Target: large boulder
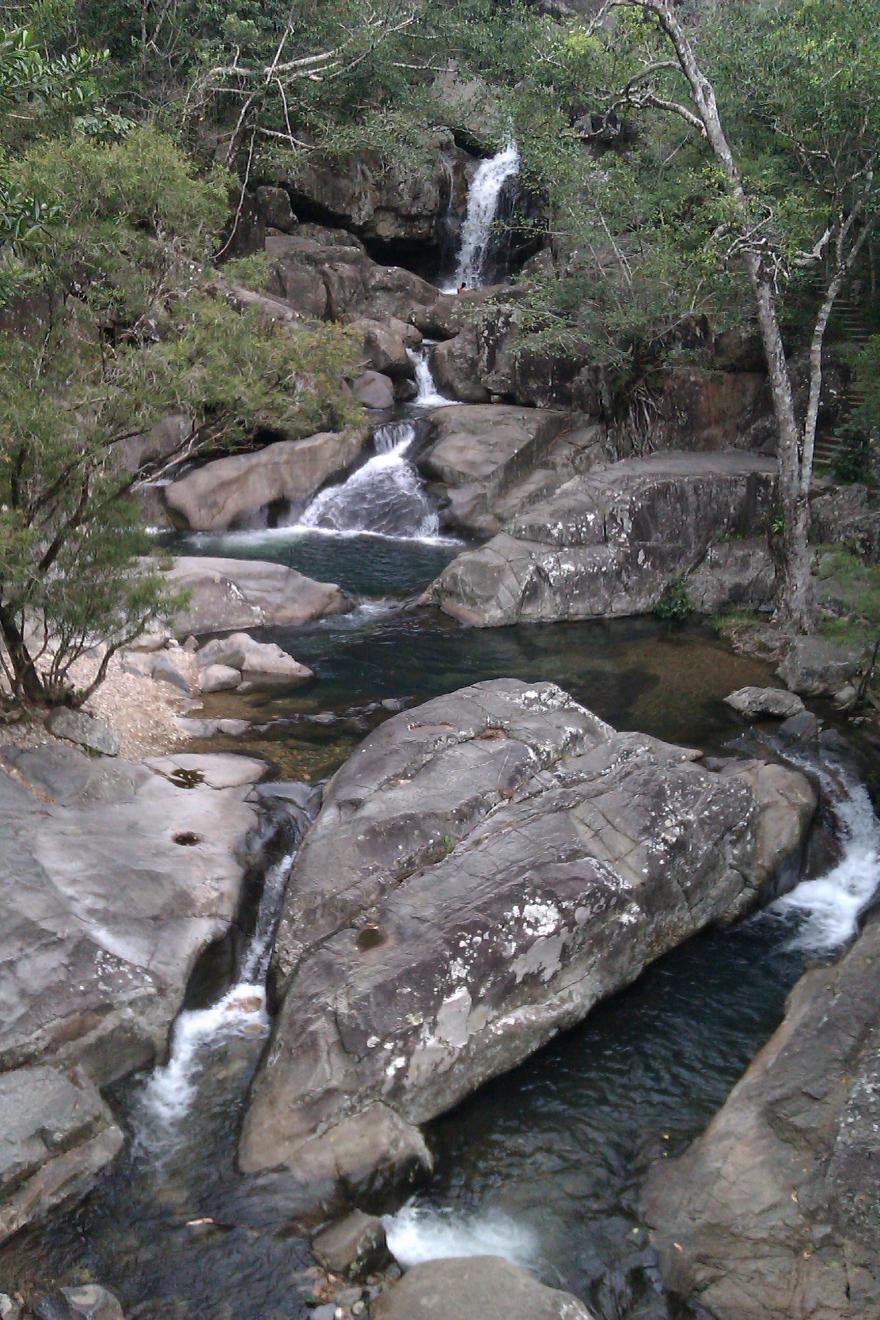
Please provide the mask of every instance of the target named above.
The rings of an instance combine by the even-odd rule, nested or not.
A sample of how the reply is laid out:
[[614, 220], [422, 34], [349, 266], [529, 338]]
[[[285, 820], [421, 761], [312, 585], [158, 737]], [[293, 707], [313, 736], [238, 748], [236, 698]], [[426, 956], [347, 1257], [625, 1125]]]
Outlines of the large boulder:
[[380, 158], [377, 154], [365, 151], [349, 155], [342, 163], [338, 157], [323, 157], [314, 151], [301, 158], [283, 181], [299, 214], [314, 214], [353, 231], [376, 243], [404, 242], [437, 247], [443, 242], [442, 222], [458, 177], [462, 175], [471, 158], [456, 148], [448, 132], [439, 133], [419, 160], [405, 155]]
[[247, 680], [271, 678], [289, 683], [303, 683], [315, 677], [313, 671], [299, 662], [277, 645], [273, 643], [260, 643], [246, 633], [239, 632], [207, 643], [197, 654], [197, 665], [204, 672], [216, 667], [236, 669]]
[[865, 659], [866, 647], [838, 643], [821, 636], [811, 635], [793, 638], [776, 672], [793, 692], [811, 696], [835, 694], [858, 673]]
[[363, 360], [374, 370], [394, 379], [413, 377], [415, 368], [408, 351], [421, 343], [422, 335], [412, 326], [392, 317], [387, 323], [368, 318], [360, 318], [351, 323], [351, 330], [362, 336], [363, 346]]
[[[309, 1207], [368, 1192], [430, 1163], [418, 1128], [583, 1018], [597, 1001], [630, 983], [650, 961], [712, 921], [731, 919], [751, 906], [765, 877], [758, 841], [764, 810], [744, 777], [703, 768], [699, 753], [612, 729], [552, 684], [497, 680], [475, 685], [394, 717], [370, 736], [330, 782], [322, 810], [295, 863], [278, 933], [273, 971], [283, 997], [273, 1039], [253, 1088], [240, 1146], [241, 1165], [248, 1171], [285, 1167], [295, 1194]], [[780, 769], [783, 780], [802, 781], [799, 773]]]
[[373, 1320], [469, 1320], [592, 1320], [592, 1315], [583, 1304], [571, 1294], [543, 1285], [523, 1270], [500, 1257], [485, 1256], [434, 1260], [417, 1265], [382, 1294], [370, 1309]]
[[0, 768], [0, 1132], [0, 1238], [69, 1196], [83, 1194], [120, 1148], [122, 1137], [96, 1090], [137, 1067], [147, 1065], [163, 1047], [199, 954], [233, 929], [258, 811], [248, 796], [265, 769], [263, 762], [238, 756], [196, 757], [143, 765], [85, 755], [71, 747], [50, 744], [28, 751], [3, 748]]
[[[736, 451], [703, 455], [667, 453], [623, 461], [568, 481], [558, 491], [523, 512], [485, 546], [458, 556], [428, 590], [427, 597], [449, 614], [477, 626], [629, 615], [650, 612], [673, 582], [706, 567], [707, 553], [715, 542], [747, 532], [767, 521], [774, 502], [775, 466], [771, 460]], [[754, 583], [766, 582], [766, 560], [756, 557]], [[740, 599], [745, 588], [740, 576], [735, 575], [735, 594]]]
[[426, 474], [440, 483], [447, 502], [443, 520], [449, 525], [480, 534], [492, 534], [499, 529], [495, 506], [500, 497], [542, 460], [553, 441], [574, 420], [567, 413], [503, 405], [463, 405], [437, 409], [429, 415], [433, 442], [422, 454], [418, 464]]
[[265, 561], [192, 556], [175, 557], [167, 576], [171, 588], [189, 593], [188, 603], [178, 611], [173, 620], [175, 634], [180, 638], [193, 633], [233, 631], [252, 627], [298, 625], [328, 615], [352, 609], [351, 599], [335, 584], [318, 582], [282, 565]]
[[300, 508], [328, 481], [346, 470], [356, 461], [368, 438], [368, 428], [353, 428], [338, 432], [326, 432], [302, 439], [278, 441], [255, 452], [221, 458], [194, 469], [165, 488], [165, 501], [180, 526], [197, 531], [224, 531], [275, 505], [284, 503]]
[[843, 961], [808, 972], [792, 992], [784, 1021], [748, 1069], [704, 1134], [680, 1158], [655, 1165], [644, 1188], [643, 1207], [660, 1253], [665, 1282], [674, 1293], [693, 1298], [718, 1320], [788, 1320], [809, 1316], [821, 1320], [850, 1320], [880, 1316], [880, 1185], [876, 1176], [880, 1152], [880, 1018], [877, 989], [880, 966], [880, 922], [874, 917]]
[[734, 711], [748, 719], [757, 719], [767, 716], [784, 719], [800, 714], [805, 708], [802, 699], [792, 692], [783, 689], [748, 686], [729, 694], [724, 700]]

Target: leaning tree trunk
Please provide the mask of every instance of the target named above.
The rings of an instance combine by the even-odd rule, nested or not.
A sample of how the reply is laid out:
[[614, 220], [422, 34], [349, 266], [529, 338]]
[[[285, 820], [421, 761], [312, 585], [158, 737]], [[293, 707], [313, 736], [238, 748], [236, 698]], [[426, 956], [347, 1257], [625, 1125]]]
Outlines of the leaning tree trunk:
[[0, 633], [4, 642], [13, 679], [14, 696], [31, 705], [43, 705], [47, 703], [48, 694], [29, 651], [24, 637], [16, 622], [13, 614], [4, 607], [0, 606]]

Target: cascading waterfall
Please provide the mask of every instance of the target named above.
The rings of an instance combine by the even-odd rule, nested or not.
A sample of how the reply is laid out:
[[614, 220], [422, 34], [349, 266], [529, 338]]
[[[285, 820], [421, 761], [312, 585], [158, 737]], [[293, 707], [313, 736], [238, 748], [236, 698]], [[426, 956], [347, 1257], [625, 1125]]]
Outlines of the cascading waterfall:
[[478, 287], [485, 281], [492, 238], [492, 227], [495, 220], [502, 188], [507, 179], [518, 173], [520, 162], [519, 152], [515, 143], [511, 143], [503, 150], [492, 157], [481, 162], [475, 173], [469, 190], [466, 214], [461, 233], [461, 243], [454, 280], [446, 291], [453, 292], [464, 286], [468, 288]]
[[297, 525], [300, 529], [321, 530], [341, 534], [372, 533], [400, 539], [429, 539], [437, 536], [439, 531], [438, 515], [423, 490], [417, 473], [406, 456], [416, 437], [416, 428], [412, 422], [400, 421], [378, 427], [373, 436], [375, 455], [341, 484], [321, 492], [304, 511]]
[[[185, 1010], [178, 1015], [173, 1028], [167, 1061], [151, 1073], [133, 1104], [134, 1149], [158, 1159], [175, 1151], [181, 1124], [196, 1099], [200, 1075], [210, 1055], [209, 1047], [236, 1036], [266, 1036], [270, 1024], [266, 1008], [266, 976], [288, 876], [296, 853], [295, 846], [267, 868], [253, 930], [240, 957], [236, 982], [214, 1003], [203, 1009]], [[315, 791], [304, 784], [302, 799], [293, 818], [294, 844], [298, 843], [311, 814]]]
[[433, 376], [431, 366], [431, 354], [434, 344], [425, 340], [419, 349], [407, 349], [407, 353], [415, 369], [415, 380], [418, 392], [416, 398], [412, 401], [415, 408], [431, 408], [455, 405], [457, 401], [440, 394]]
[[[799, 919], [799, 926], [791, 942], [791, 947], [814, 953], [830, 952], [856, 935], [860, 916], [866, 909], [880, 886], [880, 822], [875, 814], [866, 786], [840, 767], [836, 776], [822, 769], [818, 771], [824, 789], [835, 801], [835, 812], [842, 841], [842, 854], [838, 863], [820, 877], [802, 881], [768, 908], [769, 914]], [[816, 766], [804, 765], [805, 769], [816, 771]]]

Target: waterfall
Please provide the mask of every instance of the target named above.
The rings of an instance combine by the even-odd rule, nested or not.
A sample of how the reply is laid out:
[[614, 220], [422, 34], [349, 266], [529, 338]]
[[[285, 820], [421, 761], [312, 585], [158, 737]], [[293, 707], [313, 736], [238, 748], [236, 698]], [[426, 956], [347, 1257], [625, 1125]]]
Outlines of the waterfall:
[[469, 288], [480, 286], [485, 280], [492, 237], [492, 227], [495, 220], [502, 188], [507, 179], [519, 171], [520, 157], [516, 145], [512, 143], [494, 156], [481, 162], [475, 173], [469, 190], [466, 215], [462, 228], [460, 249], [454, 281], [447, 292], [457, 291], [463, 284]]
[[396, 1213], [383, 1216], [389, 1250], [404, 1270], [429, 1260], [490, 1255], [502, 1257], [526, 1269], [533, 1268], [538, 1260], [538, 1236], [530, 1227], [517, 1223], [499, 1211], [488, 1210], [478, 1214], [462, 1215], [447, 1209], [419, 1206], [411, 1202]]
[[440, 529], [438, 515], [423, 490], [417, 473], [407, 458], [407, 453], [416, 437], [416, 428], [412, 422], [400, 421], [379, 426], [373, 436], [375, 455], [341, 484], [322, 491], [305, 510], [297, 525], [301, 529], [322, 530], [339, 534], [371, 533], [398, 539], [425, 539], [435, 537]]
[[791, 942], [793, 948], [815, 953], [828, 952], [845, 943], [856, 934], [860, 917], [869, 905], [880, 884], [880, 822], [874, 812], [867, 787], [859, 781], [852, 781], [846, 772], [840, 772], [845, 792], [840, 796], [840, 780], [820, 770], [823, 787], [837, 798], [834, 805], [843, 848], [840, 860], [821, 877], [800, 882], [795, 888], [772, 904], [768, 911], [778, 916], [793, 916], [799, 920], [799, 927]]
[[419, 349], [407, 349], [407, 353], [415, 368], [415, 380], [418, 393], [412, 405], [419, 408], [433, 408], [454, 405], [457, 401], [440, 394], [432, 374], [431, 363], [432, 342], [426, 340]]

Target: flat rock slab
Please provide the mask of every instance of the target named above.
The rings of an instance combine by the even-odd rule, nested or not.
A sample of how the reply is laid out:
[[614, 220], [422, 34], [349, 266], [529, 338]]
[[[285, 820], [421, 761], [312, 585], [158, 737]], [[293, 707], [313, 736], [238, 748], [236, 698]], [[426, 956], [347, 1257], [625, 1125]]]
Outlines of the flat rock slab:
[[809, 971], [792, 991], [783, 1023], [750, 1066], [704, 1134], [679, 1158], [654, 1165], [644, 1190], [643, 1207], [660, 1254], [665, 1281], [679, 1295], [696, 1298], [718, 1320], [788, 1320], [808, 1316], [823, 1320], [866, 1320], [880, 1316], [880, 1185], [877, 1175], [880, 1148], [880, 921], [873, 917], [849, 953], [838, 964]]
[[[485, 546], [458, 556], [430, 587], [425, 597], [462, 621], [479, 626], [498, 626], [519, 622], [625, 616], [650, 612], [673, 580], [701, 569], [714, 542], [751, 531], [770, 515], [774, 500], [775, 466], [771, 459], [736, 451], [710, 454], [662, 453], [642, 459], [629, 459], [571, 480], [521, 514]], [[714, 597], [701, 582], [699, 596], [710, 598], [714, 609], [728, 598], [753, 604], [762, 603], [750, 590], [751, 582], [738, 565], [730, 591]], [[758, 556], [754, 566], [754, 581], [767, 591], [766, 556]], [[727, 561], [718, 568], [719, 581], [732, 570]]]
[[[355, 1194], [429, 1161], [418, 1128], [585, 1016], [596, 1002], [631, 982], [649, 962], [714, 920], [728, 920], [753, 904], [765, 874], [759, 827], [770, 804], [798, 823], [789, 833], [796, 847], [804, 827], [800, 808], [778, 793], [760, 803], [746, 778], [701, 767], [697, 752], [614, 730], [552, 684], [497, 680], [466, 688], [390, 719], [367, 739], [328, 785], [324, 806], [294, 865], [276, 945], [275, 974], [286, 990], [270, 1048], [255, 1082], [239, 1152], [246, 1170], [287, 1166], [315, 1201], [344, 1189]], [[784, 782], [805, 782], [799, 773], [778, 768]]]
[[33, 1219], [43, 1217], [53, 1206], [90, 1190], [99, 1172], [119, 1152], [125, 1139], [94, 1084], [82, 1075], [70, 1076], [52, 1067], [38, 1065], [0, 1074], [0, 1242], [6, 1239]]
[[594, 1320], [585, 1305], [571, 1294], [544, 1286], [520, 1268], [499, 1257], [472, 1257], [436, 1260], [417, 1265], [378, 1298], [370, 1310], [373, 1320], [459, 1320]]
[[294, 626], [331, 614], [348, 611], [352, 608], [352, 601], [337, 584], [318, 582], [284, 565], [264, 561], [193, 556], [176, 557], [167, 576], [170, 588], [189, 592], [189, 603], [174, 618], [174, 632], [179, 638], [194, 633], [231, 631], [260, 626]]

